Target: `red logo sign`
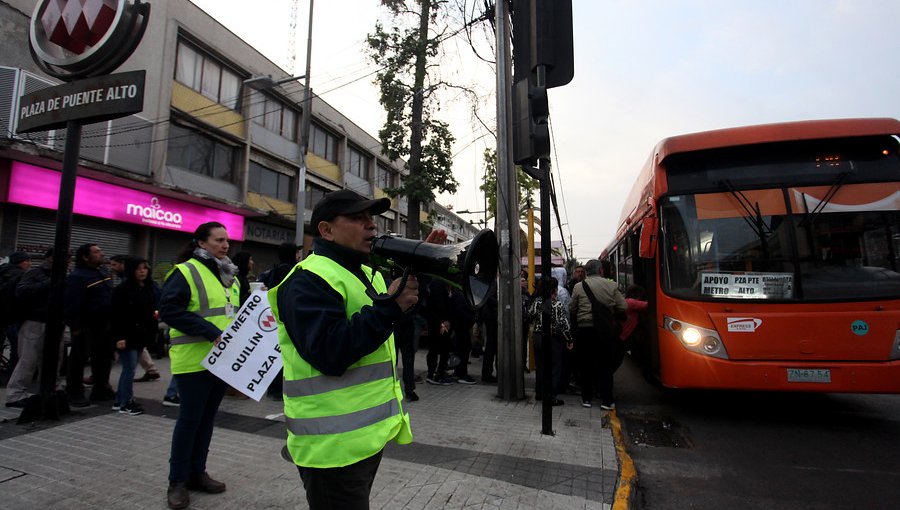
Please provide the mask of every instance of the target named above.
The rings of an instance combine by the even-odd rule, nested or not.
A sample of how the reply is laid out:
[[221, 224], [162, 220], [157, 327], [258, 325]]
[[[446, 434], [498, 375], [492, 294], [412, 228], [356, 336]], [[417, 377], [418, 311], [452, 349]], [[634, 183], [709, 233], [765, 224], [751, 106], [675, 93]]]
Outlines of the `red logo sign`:
[[118, 2], [114, 0], [50, 0], [40, 17], [40, 21], [50, 41], [75, 54], [82, 54], [87, 49], [97, 44], [109, 30], [115, 18]]
[[271, 308], [267, 308], [263, 310], [259, 317], [258, 324], [261, 330], [265, 332], [273, 331], [277, 329], [277, 322], [274, 316], [271, 312]]

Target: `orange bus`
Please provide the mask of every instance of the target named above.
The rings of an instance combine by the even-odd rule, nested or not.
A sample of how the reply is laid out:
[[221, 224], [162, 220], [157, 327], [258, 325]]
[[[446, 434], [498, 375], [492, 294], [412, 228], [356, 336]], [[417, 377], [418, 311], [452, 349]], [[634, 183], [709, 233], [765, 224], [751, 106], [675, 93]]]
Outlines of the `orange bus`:
[[900, 122], [894, 119], [850, 119], [795, 122], [726, 129], [672, 137], [661, 141], [649, 157], [627, 199], [615, 238], [600, 257], [610, 261], [615, 278], [623, 289], [635, 283], [644, 287], [651, 306], [629, 348], [649, 375], [668, 387], [835, 392], [900, 393]]

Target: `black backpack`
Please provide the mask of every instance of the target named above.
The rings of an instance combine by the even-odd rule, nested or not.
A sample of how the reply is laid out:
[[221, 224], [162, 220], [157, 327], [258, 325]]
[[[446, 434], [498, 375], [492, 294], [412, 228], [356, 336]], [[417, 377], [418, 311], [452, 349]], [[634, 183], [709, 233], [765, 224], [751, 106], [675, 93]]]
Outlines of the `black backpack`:
[[591, 304], [592, 320], [594, 327], [600, 335], [618, 339], [621, 333], [622, 327], [610, 308], [600, 303], [596, 298], [586, 281], [582, 281], [582, 286]]

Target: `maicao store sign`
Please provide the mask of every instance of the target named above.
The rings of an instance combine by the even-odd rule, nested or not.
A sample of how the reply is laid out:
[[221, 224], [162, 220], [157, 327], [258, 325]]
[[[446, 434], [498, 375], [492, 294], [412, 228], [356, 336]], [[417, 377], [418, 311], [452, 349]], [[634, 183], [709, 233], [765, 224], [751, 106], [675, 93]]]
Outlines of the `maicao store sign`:
[[[232, 240], [243, 240], [244, 228], [244, 216], [206, 207], [82, 177], [77, 177], [73, 213], [118, 221], [192, 233], [200, 224], [211, 221], [217, 221], [223, 224]], [[48, 209], [56, 209], [59, 198], [60, 173], [49, 169], [14, 161], [11, 168], [8, 198], [7, 202]]]

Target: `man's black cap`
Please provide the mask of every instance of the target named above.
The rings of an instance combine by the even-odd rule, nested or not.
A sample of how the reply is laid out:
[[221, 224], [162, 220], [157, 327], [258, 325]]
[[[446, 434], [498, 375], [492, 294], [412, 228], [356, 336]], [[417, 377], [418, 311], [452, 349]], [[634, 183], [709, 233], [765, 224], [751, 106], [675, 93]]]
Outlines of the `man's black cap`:
[[319, 236], [318, 224], [323, 221], [331, 221], [339, 215], [352, 215], [368, 210], [373, 216], [381, 214], [389, 209], [391, 203], [389, 198], [369, 199], [349, 189], [344, 189], [327, 193], [314, 208], [311, 217], [310, 224], [315, 236]]
[[29, 253], [25, 252], [18, 251], [10, 254], [8, 260], [9, 264], [14, 265], [18, 264], [25, 261], [33, 259]]

